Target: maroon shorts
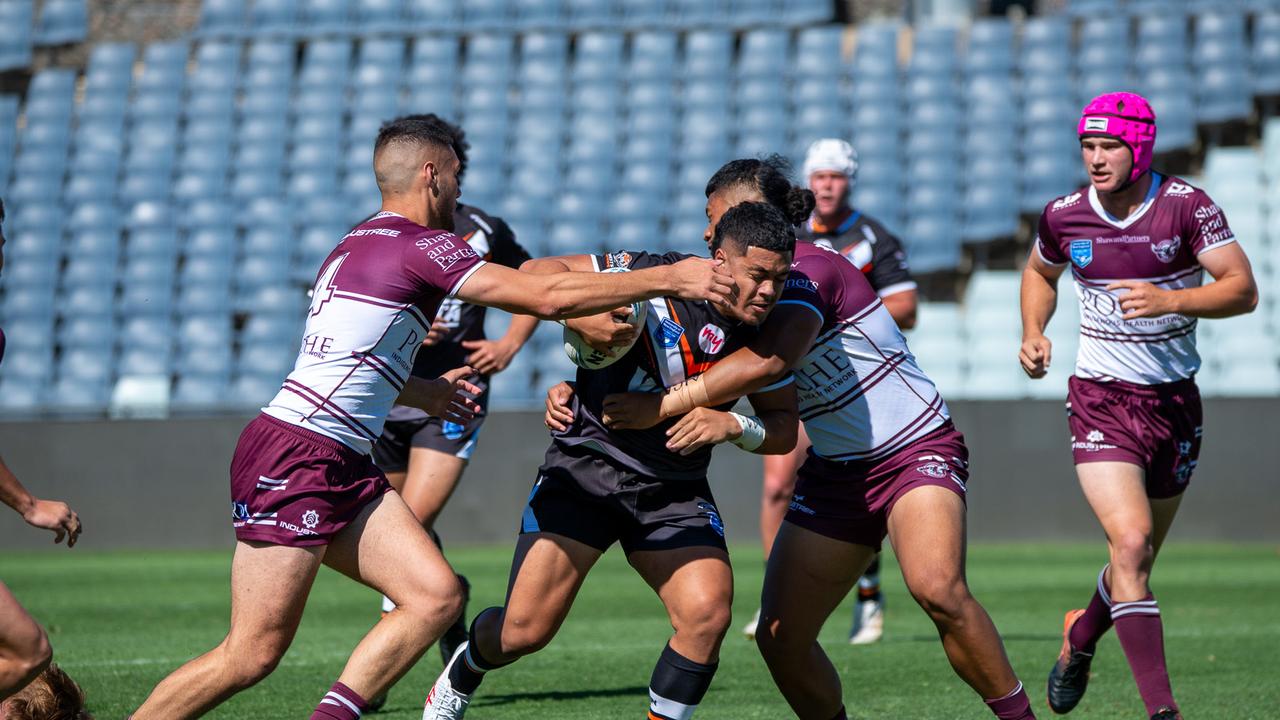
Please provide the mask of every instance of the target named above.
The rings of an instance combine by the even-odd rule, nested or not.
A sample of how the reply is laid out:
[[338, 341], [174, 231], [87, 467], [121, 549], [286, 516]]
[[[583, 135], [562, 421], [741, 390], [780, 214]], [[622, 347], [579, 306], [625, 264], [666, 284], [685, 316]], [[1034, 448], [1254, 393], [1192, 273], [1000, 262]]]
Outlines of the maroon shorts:
[[785, 517], [786, 521], [833, 539], [872, 547], [878, 551], [887, 532], [888, 517], [895, 503], [910, 490], [925, 486], [943, 487], [965, 498], [968, 475], [968, 453], [962, 434], [950, 422], [892, 456], [878, 460], [841, 462], [824, 459], [810, 452], [800, 469], [792, 501]]
[[1172, 498], [1184, 492], [1196, 466], [1201, 444], [1203, 417], [1200, 394], [1192, 379], [1157, 385], [1139, 385], [1120, 381], [1102, 382], [1072, 376], [1069, 380], [1067, 408], [1074, 464], [1111, 461], [1131, 463], [1144, 469], [1147, 494], [1152, 499]]
[[355, 519], [364, 507], [393, 488], [368, 455], [361, 454], [336, 440], [263, 414], [249, 423], [240, 436], [231, 465], [232, 520], [237, 539], [298, 547], [328, 544], [333, 536]]

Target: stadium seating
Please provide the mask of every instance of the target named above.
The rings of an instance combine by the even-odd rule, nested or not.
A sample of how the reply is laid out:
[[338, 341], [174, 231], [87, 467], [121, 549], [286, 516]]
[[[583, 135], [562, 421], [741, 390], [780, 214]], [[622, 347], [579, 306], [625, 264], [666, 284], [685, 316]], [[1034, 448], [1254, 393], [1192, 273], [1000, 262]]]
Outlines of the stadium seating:
[[[462, 120], [473, 146], [462, 198], [504, 216], [534, 253], [594, 252], [656, 243], [695, 252], [702, 247], [704, 184], [712, 172], [731, 157], [777, 151], [798, 164], [808, 143], [825, 136], [849, 137], [861, 152], [853, 202], [903, 236], [916, 273], [952, 272], [964, 265], [964, 247], [1014, 236], [1021, 218], [1083, 182], [1071, 121], [1083, 101], [1120, 83], [1150, 94], [1160, 119], [1159, 151], [1197, 150], [1200, 125], [1252, 118], [1255, 98], [1280, 95], [1280, 3], [1153, 3], [1129, 0], [1126, 15], [1102, 11], [1115, 4], [1075, 0], [1065, 13], [1016, 22], [994, 17], [963, 26], [872, 21], [853, 28], [832, 24], [826, 1], [445, 0], [204, 0], [198, 30], [190, 39], [148, 44], [99, 43], [90, 51], [80, 90], [76, 71], [54, 68], [36, 71], [24, 97], [0, 96], [0, 181], [10, 212], [0, 320], [9, 332], [10, 350], [0, 371], [0, 412], [135, 413], [162, 406], [177, 414], [252, 409], [267, 400], [291, 361], [308, 284], [341, 232], [376, 209], [379, 197], [370, 170], [372, 140], [383, 120], [406, 111], [429, 111]], [[959, 305], [927, 304], [911, 344], [947, 394], [956, 397], [1058, 396], [1071, 363], [1058, 362], [1048, 381], [1028, 383], [1017, 369], [1016, 275], [978, 270]], [[1210, 148], [1203, 183], [1223, 206], [1266, 283], [1280, 276], [1280, 126], [1267, 121], [1262, 148]], [[36, 17], [29, 2], [0, 2], [0, 69], [30, 67], [33, 47], [82, 41], [88, 25], [84, 0], [47, 0]], [[1275, 386], [1280, 311], [1265, 295], [1263, 308], [1247, 322], [1201, 324], [1218, 349], [1262, 333], [1271, 347], [1240, 366], [1209, 350], [1202, 375], [1208, 392], [1231, 394]], [[568, 371], [557, 328], [547, 324], [494, 387], [498, 405], [531, 403], [535, 388]], [[1062, 359], [1074, 350], [1071, 303], [1066, 295], [1050, 331]], [[157, 374], [170, 378], [165, 398], [143, 380]], [[88, 363], [81, 348], [108, 347]]]

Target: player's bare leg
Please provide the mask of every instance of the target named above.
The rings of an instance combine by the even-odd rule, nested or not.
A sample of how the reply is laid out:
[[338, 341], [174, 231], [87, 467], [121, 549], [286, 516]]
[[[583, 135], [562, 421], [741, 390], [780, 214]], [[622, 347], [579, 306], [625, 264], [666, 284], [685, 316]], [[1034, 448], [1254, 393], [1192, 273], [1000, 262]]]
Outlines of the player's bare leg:
[[215, 648], [180, 667], [154, 688], [143, 704], [131, 717], [135, 720], [179, 720], [200, 717], [236, 693], [255, 684], [270, 674], [290, 645], [299, 624], [308, 595], [325, 551], [324, 546], [296, 548], [257, 542], [239, 541], [232, 562], [231, 628], [225, 639]]
[[389, 687], [412, 666], [454, 620], [461, 610], [461, 590], [451, 567], [398, 495], [389, 492], [367, 506], [358, 518], [335, 536], [325, 557], [325, 564], [385, 594], [396, 603], [396, 609], [383, 617], [357, 645], [339, 678], [340, 682], [364, 698], [371, 698]]
[[701, 702], [716, 672], [721, 644], [732, 620], [733, 578], [727, 552], [718, 547], [694, 546], [667, 550], [633, 551], [628, 557], [629, 562], [658, 595], [667, 610], [674, 632], [652, 672], [649, 689], [651, 717], [690, 717]]
[[[763, 455], [763, 482], [760, 515], [760, 530], [764, 557], [767, 564], [771, 550], [792, 498], [797, 479], [797, 472], [805, 460], [810, 443], [802, 424], [799, 425], [796, 448], [785, 455]], [[758, 609], [742, 628], [743, 635], [749, 640], [754, 640], [761, 611]]]
[[888, 521], [889, 535], [909, 591], [937, 626], [947, 656], [958, 675], [985, 698], [1000, 697], [1015, 687], [1018, 682], [1005, 654], [998, 632], [984, 609], [970, 594], [965, 576], [965, 508], [963, 500], [952, 491], [937, 486], [925, 486], [909, 491], [895, 504]]
[[436, 520], [458, 485], [468, 461], [451, 454], [423, 447], [410, 447], [407, 473], [387, 474], [388, 478], [425, 529], [431, 530]]
[[485, 609], [472, 622], [469, 640], [457, 652], [438, 677], [427, 698], [424, 718], [461, 718], [470, 699], [486, 673], [539, 650], [548, 644], [564, 621], [588, 572], [603, 553], [599, 549], [553, 533], [527, 533], [519, 536], [512, 566], [505, 606]]
[[870, 547], [836, 540], [789, 523], [784, 523], [777, 536], [767, 569], [762, 596], [761, 622], [758, 629], [757, 644], [779, 689], [795, 714], [803, 720], [831, 720], [844, 707], [840, 677], [817, 640], [822, 625], [843, 600], [876, 552]]
[[19, 603], [12, 593], [0, 582], [0, 701], [25, 687], [49, 665], [52, 653], [46, 633]]
[[[1175, 518], [1182, 497], [1154, 500], [1147, 498], [1144, 471], [1140, 466], [1123, 462], [1099, 462], [1077, 464], [1077, 475], [1086, 498], [1102, 526], [1108, 540], [1110, 563], [1099, 586], [1108, 592], [1105, 605], [1117, 633], [1149, 713], [1154, 715], [1165, 709], [1177, 711], [1168, 676], [1163, 643], [1163, 630], [1158, 605], [1149, 585], [1149, 578], [1156, 556]], [[1100, 636], [1110, 623], [1094, 622], [1094, 634]], [[1053, 678], [1051, 674], [1051, 701]]]

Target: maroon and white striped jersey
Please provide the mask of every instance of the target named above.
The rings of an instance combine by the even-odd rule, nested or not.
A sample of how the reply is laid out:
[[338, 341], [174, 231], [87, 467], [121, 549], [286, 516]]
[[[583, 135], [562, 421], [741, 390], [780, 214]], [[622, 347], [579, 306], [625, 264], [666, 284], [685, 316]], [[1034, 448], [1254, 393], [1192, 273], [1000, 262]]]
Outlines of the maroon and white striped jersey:
[[448, 232], [424, 228], [395, 213], [381, 212], [350, 231], [329, 255], [317, 276], [298, 359], [282, 388], [263, 413], [336, 439], [364, 454], [380, 436], [387, 415], [410, 376], [418, 350], [443, 299], [454, 296], [463, 283], [484, 263], [467, 242]]
[[790, 274], [778, 305], [806, 306], [822, 319], [822, 326], [812, 348], [793, 369], [800, 415], [816, 455], [838, 461], [871, 460], [888, 456], [948, 422], [949, 410], [934, 384], [919, 367], [897, 325], [862, 272], [834, 250], [807, 243], [798, 243]]
[[1049, 202], [1040, 218], [1036, 250], [1045, 262], [1059, 266], [1070, 264], [1080, 306], [1080, 343], [1075, 375], [1099, 381], [1117, 380], [1146, 385], [1166, 383], [1193, 377], [1201, 365], [1195, 342], [1196, 318], [1176, 314], [1125, 320], [1119, 302], [1126, 290], [1107, 291], [1107, 285], [1119, 280], [1146, 281], [1162, 289], [1175, 290], [1200, 286], [1204, 275], [1197, 256], [1236, 240], [1221, 209], [1201, 190], [1176, 177], [1153, 174], [1151, 189], [1141, 206], [1125, 220], [1115, 219], [1103, 208], [1092, 186]]

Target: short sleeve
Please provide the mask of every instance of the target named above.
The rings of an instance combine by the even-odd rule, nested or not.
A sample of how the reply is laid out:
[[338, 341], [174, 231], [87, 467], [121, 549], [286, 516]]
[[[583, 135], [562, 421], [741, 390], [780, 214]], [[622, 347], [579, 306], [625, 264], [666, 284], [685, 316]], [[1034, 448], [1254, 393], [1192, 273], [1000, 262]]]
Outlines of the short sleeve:
[[820, 255], [810, 255], [796, 260], [785, 283], [783, 292], [777, 304], [781, 306], [790, 305], [805, 307], [813, 311], [825, 323], [835, 320], [836, 310], [840, 304], [839, 293], [843, 283], [838, 270], [831, 260]]
[[491, 260], [497, 264], [512, 268], [518, 268], [526, 261], [531, 259], [531, 255], [524, 247], [520, 245], [512, 228], [500, 218], [491, 218], [494, 234], [491, 240], [492, 246]]
[[668, 263], [665, 256], [658, 256], [642, 251], [631, 251], [621, 250], [615, 252], [591, 255], [593, 264], [596, 271], [601, 272], [617, 268], [640, 269]]
[[421, 291], [438, 291], [449, 297], [454, 296], [466, 280], [485, 263], [466, 241], [450, 233], [442, 233], [434, 235], [423, 235], [411, 244], [406, 244], [402, 253], [402, 260], [406, 271], [420, 286]]
[[872, 268], [867, 274], [868, 280], [879, 296], [883, 297], [897, 293], [914, 290], [917, 286], [910, 272], [907, 257], [901, 241], [893, 234], [883, 233], [873, 246]]
[[1235, 241], [1235, 236], [1222, 209], [1204, 192], [1196, 192], [1195, 202], [1189, 205], [1186, 225], [1188, 232], [1189, 246], [1195, 256], [1206, 251]]
[[1048, 207], [1040, 217], [1035, 245], [1037, 251], [1044, 261], [1052, 265], [1063, 265], [1068, 263], [1069, 259], [1064, 255], [1060, 244], [1050, 225], [1048, 218]]

